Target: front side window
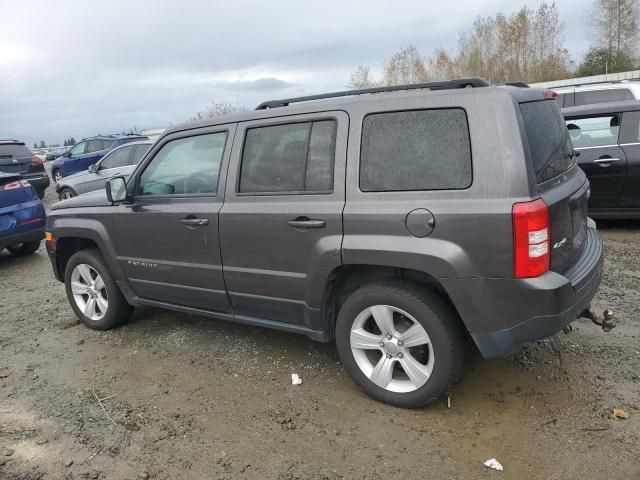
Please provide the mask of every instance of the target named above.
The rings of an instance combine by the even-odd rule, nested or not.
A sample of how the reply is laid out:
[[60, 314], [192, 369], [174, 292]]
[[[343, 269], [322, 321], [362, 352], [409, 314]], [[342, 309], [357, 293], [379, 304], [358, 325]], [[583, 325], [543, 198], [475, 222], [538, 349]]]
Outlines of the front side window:
[[157, 152], [140, 177], [136, 192], [139, 195], [162, 195], [217, 194], [219, 173], [227, 137], [227, 131], [200, 135], [174, 140], [167, 143]]
[[566, 123], [573, 145], [577, 148], [617, 145], [620, 126], [620, 119], [618, 115], [613, 114], [603, 116], [567, 119]]
[[600, 90], [578, 91], [575, 92], [575, 105], [584, 105], [629, 100], [633, 100], [634, 97], [630, 90], [626, 88], [617, 88], [615, 89], [604, 89]]
[[81, 142], [73, 147], [70, 151], [70, 154], [73, 156], [81, 155], [85, 153], [85, 149], [87, 144], [87, 142]]
[[458, 108], [379, 113], [367, 115], [363, 122], [360, 167], [360, 189], [365, 192], [438, 190], [443, 189], [464, 189], [471, 185], [472, 177], [471, 152], [468, 124], [465, 110]]
[[129, 164], [129, 157], [131, 153], [131, 147], [123, 147], [113, 151], [106, 156], [102, 161], [100, 165], [100, 170], [108, 169], [117, 168], [125, 166]]
[[311, 122], [278, 125], [248, 129], [245, 138], [240, 175], [239, 193], [330, 193], [333, 189], [333, 175], [335, 147], [336, 123], [333, 119]]

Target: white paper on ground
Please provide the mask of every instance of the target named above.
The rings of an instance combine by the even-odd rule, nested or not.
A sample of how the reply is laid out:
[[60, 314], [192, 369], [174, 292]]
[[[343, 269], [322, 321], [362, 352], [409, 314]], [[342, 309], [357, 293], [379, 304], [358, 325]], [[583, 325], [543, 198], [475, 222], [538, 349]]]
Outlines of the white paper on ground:
[[494, 458], [484, 461], [484, 465], [489, 468], [494, 469], [498, 471], [503, 471], [503, 466]]

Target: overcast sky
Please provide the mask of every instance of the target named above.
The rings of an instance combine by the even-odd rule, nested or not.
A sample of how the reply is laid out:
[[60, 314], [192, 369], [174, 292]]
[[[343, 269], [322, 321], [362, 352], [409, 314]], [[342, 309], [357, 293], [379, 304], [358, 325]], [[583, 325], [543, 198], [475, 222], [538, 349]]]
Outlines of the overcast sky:
[[[185, 120], [213, 100], [251, 107], [266, 99], [343, 89], [359, 63], [379, 70], [384, 60], [404, 46], [415, 45], [425, 56], [439, 46], [454, 52], [459, 31], [468, 29], [477, 15], [493, 15], [497, 12], [511, 13], [525, 3], [503, 0], [408, 1], [291, 0], [163, 1], [63, 1], [0, 0], [1, 23], [0, 36], [0, 138], [18, 138], [31, 144], [42, 139], [49, 143], [60, 143], [69, 136], [80, 138], [100, 133], [112, 133], [131, 128], [159, 128]], [[566, 29], [566, 46], [577, 61], [588, 48], [588, 33], [584, 27], [584, 0], [557, 0]], [[528, 1], [528, 7], [538, 7], [539, 1]]]

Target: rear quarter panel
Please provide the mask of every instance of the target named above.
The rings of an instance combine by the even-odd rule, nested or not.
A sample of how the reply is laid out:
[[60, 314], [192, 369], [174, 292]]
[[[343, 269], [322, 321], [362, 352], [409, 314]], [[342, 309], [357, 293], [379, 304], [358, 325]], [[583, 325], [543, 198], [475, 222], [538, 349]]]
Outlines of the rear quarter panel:
[[[515, 100], [508, 92], [494, 89], [471, 89], [467, 92], [437, 92], [398, 99], [388, 98], [365, 104], [359, 104], [349, 112], [352, 126], [349, 142], [349, 152], [347, 174], [347, 200], [344, 213], [343, 263], [348, 264], [384, 265], [417, 269], [438, 278], [508, 277], [513, 273], [511, 210], [513, 203], [530, 199], [531, 186], [519, 128], [520, 118]], [[408, 192], [362, 192], [359, 188], [359, 157], [362, 121], [365, 115], [373, 112], [455, 107], [464, 109], [468, 118], [472, 160], [472, 185], [464, 190], [416, 191]], [[407, 214], [417, 208], [429, 209], [435, 219], [434, 231], [425, 238], [413, 237], [404, 225]]]

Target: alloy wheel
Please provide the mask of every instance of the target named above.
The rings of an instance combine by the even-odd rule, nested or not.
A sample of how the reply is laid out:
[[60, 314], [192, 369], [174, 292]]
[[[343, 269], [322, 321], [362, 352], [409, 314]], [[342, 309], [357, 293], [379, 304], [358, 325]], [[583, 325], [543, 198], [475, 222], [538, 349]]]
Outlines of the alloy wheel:
[[415, 391], [427, 382], [433, 371], [435, 358], [431, 341], [425, 329], [413, 316], [398, 308], [386, 305], [376, 305], [367, 308], [356, 317], [351, 327], [350, 338], [351, 351], [356, 362], [362, 373], [378, 386], [391, 392], [404, 393]]
[[74, 300], [78, 308], [88, 319], [96, 321], [102, 319], [107, 312], [108, 306], [108, 298], [105, 284], [101, 276], [92, 266], [85, 264], [78, 264], [73, 270], [71, 276], [71, 285], [70, 285]]

